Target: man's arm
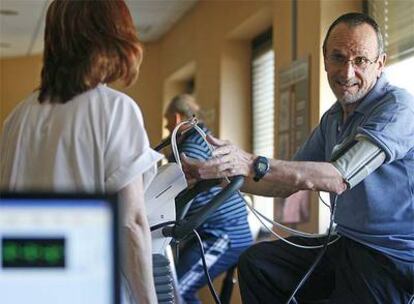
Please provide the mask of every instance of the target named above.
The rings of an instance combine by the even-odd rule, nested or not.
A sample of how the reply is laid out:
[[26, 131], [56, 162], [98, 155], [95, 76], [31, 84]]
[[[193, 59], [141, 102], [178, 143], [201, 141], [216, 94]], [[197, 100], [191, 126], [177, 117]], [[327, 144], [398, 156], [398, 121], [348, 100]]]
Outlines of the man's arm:
[[277, 197], [286, 197], [300, 190], [326, 191], [340, 194], [345, 191], [347, 186], [340, 173], [331, 163], [325, 162], [308, 162], [294, 161], [270, 160], [270, 170], [261, 181], [255, 182], [251, 179], [254, 176], [253, 163], [256, 156], [246, 152], [229, 142], [216, 139], [210, 136], [208, 139], [216, 148], [213, 154], [216, 157], [203, 163], [191, 161], [184, 157], [183, 162], [184, 166], [184, 170], [190, 178], [199, 178], [204, 179], [226, 177], [238, 175], [242, 175], [247, 177], [245, 184], [241, 190], [247, 192], [259, 195]]
[[261, 196], [272, 197], [287, 197], [294, 193], [299, 190], [292, 187], [283, 186], [281, 185], [275, 186], [273, 183], [262, 180], [257, 182], [250, 178], [246, 178], [243, 185], [240, 190], [243, 192]]
[[[293, 161], [286, 161], [269, 159], [270, 167], [269, 171], [260, 182], [254, 182], [251, 178], [245, 186], [251, 189], [259, 188], [265, 194], [265, 189], [271, 193], [267, 196], [280, 197], [286, 197], [300, 190], [325, 191], [339, 194], [346, 190], [347, 186], [340, 173], [331, 163], [325, 162]], [[253, 163], [249, 163], [249, 176], [253, 178]]]
[[135, 298], [140, 303], [157, 303], [153, 277], [152, 261], [151, 236], [145, 210], [144, 197], [144, 189], [141, 175], [120, 191], [122, 218], [122, 230], [121, 234], [124, 253], [123, 264], [122, 266], [132, 292]]

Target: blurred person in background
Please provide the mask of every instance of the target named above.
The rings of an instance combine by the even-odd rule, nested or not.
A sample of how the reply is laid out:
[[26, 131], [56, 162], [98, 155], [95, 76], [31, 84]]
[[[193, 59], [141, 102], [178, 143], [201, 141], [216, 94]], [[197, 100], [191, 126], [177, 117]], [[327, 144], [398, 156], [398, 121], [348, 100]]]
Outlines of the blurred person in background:
[[[241, 253], [253, 243], [252, 237], [247, 219], [247, 211], [242, 198], [239, 194], [235, 193], [228, 199], [213, 213], [207, 219], [197, 230], [203, 241], [209, 267], [209, 273], [212, 280], [236, 264]], [[185, 303], [200, 303], [196, 292], [208, 283], [203, 269], [200, 250], [196, 238], [192, 238], [180, 244], [177, 266], [177, 273], [179, 284], [179, 292]], [[187, 94], [182, 94], [173, 98], [165, 111], [166, 127], [171, 134], [176, 126], [183, 121], [188, 120], [194, 117], [200, 120], [200, 107], [192, 96]], [[204, 161], [210, 158], [211, 154], [208, 146], [202, 137], [194, 128], [184, 133], [178, 140], [178, 149], [180, 153], [184, 153], [189, 157]], [[217, 186], [195, 196], [187, 215], [190, 216], [212, 200], [215, 195], [222, 190]], [[197, 124], [206, 133], [211, 133], [202, 121]], [[183, 131], [189, 126], [182, 126], [179, 131]], [[169, 161], [174, 161], [172, 156]]]

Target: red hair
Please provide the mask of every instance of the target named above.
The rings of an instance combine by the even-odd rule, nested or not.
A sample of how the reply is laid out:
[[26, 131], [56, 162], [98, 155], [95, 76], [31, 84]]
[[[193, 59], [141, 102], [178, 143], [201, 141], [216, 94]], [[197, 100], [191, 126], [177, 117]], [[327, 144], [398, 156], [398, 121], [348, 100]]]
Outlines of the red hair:
[[143, 54], [142, 46], [138, 40], [137, 33], [127, 6], [123, 0], [97, 1], [90, 1], [56, 0], [48, 7], [44, 40], [44, 47], [43, 66], [41, 74], [41, 80], [39, 102], [47, 101], [65, 103], [75, 96], [95, 87], [100, 83], [109, 83], [120, 79], [127, 86], [133, 83], [137, 77]]

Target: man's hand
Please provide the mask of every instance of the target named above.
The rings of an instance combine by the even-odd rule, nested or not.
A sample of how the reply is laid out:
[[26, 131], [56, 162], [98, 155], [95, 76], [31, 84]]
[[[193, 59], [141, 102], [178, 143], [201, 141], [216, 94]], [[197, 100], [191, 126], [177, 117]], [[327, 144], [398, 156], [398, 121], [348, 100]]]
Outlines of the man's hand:
[[204, 162], [187, 158], [184, 154], [182, 158], [183, 170], [189, 182], [192, 181], [196, 181], [202, 179], [211, 179], [216, 178], [229, 177], [238, 175], [249, 176], [253, 175], [252, 165], [254, 160], [254, 155], [248, 153], [228, 141], [219, 140], [208, 134], [207, 138], [208, 142], [214, 147], [213, 158]]
[[192, 158], [188, 158], [184, 153], [181, 153], [180, 155], [182, 167], [184, 173], [187, 180], [187, 184], [191, 187], [195, 184], [200, 180], [202, 179], [200, 176], [199, 171], [204, 162]]

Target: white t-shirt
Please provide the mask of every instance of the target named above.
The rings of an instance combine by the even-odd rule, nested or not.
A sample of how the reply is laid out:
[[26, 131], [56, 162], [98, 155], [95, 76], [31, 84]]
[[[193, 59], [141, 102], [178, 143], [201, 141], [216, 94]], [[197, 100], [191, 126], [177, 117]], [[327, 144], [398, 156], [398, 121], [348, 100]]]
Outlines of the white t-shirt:
[[139, 108], [133, 100], [126, 95], [103, 85], [97, 87], [81, 94], [64, 104], [38, 103], [38, 92], [34, 93], [16, 107], [5, 121], [0, 142], [0, 188], [12, 191], [64, 191], [107, 192], [119, 191], [140, 174], [144, 174], [144, 187], [150, 182], [155, 172], [155, 164], [163, 156], [150, 148], [148, 138], [144, 128], [142, 115]]

